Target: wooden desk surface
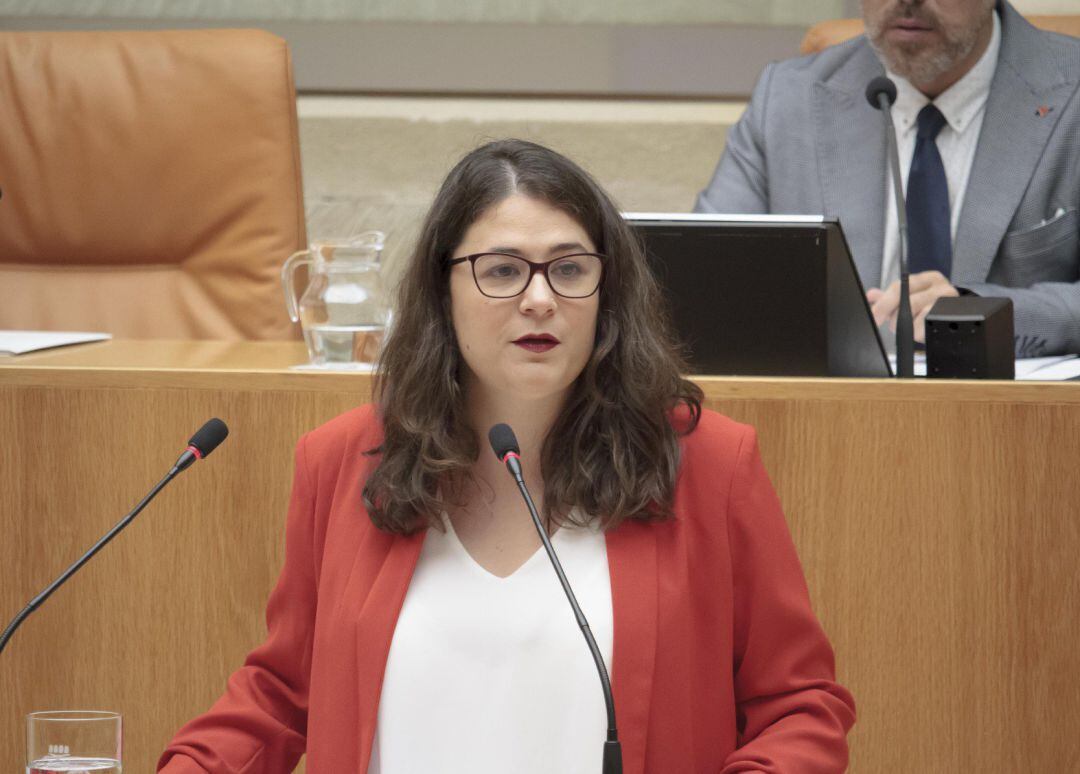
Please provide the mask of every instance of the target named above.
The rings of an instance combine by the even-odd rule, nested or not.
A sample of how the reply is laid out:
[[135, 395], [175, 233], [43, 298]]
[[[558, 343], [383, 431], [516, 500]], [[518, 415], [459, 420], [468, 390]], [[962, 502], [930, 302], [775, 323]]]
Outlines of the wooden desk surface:
[[[853, 772], [1080, 771], [1080, 660], [1075, 657], [1080, 635], [1080, 384], [735, 378], [701, 378], [709, 407], [754, 425], [802, 557], [815, 607], [836, 648], [839, 676], [856, 695], [860, 718], [851, 738]], [[371, 380], [366, 375], [289, 371], [305, 355], [302, 344], [112, 341], [0, 360], [0, 422], [6, 442], [0, 480], [0, 615], [5, 621], [123, 515], [169, 467], [192, 432], [209, 416], [222, 416], [233, 430], [227, 443], [163, 492], [144, 514], [22, 627], [0, 659], [0, 768], [19, 771], [23, 713], [36, 709], [70, 707], [118, 709], [126, 715], [126, 769], [147, 772], [175, 727], [219, 696], [226, 676], [263, 636], [262, 609], [282, 559], [281, 537], [294, 445], [300, 433], [367, 399]]]
[[[111, 340], [12, 357], [0, 357], [0, 383], [49, 386], [110, 386], [133, 387], [176, 386], [217, 389], [225, 386], [256, 390], [310, 390], [330, 392], [355, 389], [355, 384], [369, 382], [369, 375], [344, 371], [293, 370], [295, 366], [306, 363], [306, 348], [302, 342], [252, 342]], [[1005, 403], [1080, 403], [1080, 382], [978, 381], [754, 377], [710, 377], [695, 378], [709, 399], [754, 400], [838, 400]]]

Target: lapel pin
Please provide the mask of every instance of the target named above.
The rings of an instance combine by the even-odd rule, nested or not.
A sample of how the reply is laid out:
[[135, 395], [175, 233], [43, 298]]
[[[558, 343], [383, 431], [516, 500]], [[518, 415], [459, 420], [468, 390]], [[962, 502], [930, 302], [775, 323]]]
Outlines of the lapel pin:
[[1038, 117], [1043, 118], [1047, 116], [1053, 109], [1051, 106], [1042, 105], [1037, 108], [1035, 112]]

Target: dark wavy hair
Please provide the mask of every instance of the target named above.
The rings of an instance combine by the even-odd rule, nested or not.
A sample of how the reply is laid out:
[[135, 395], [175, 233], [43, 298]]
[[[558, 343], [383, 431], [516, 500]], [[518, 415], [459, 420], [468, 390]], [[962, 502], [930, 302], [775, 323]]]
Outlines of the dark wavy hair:
[[462, 360], [451, 319], [448, 264], [469, 226], [494, 205], [517, 192], [543, 201], [575, 218], [605, 257], [594, 350], [541, 448], [545, 518], [561, 524], [570, 523], [575, 505], [584, 522], [598, 521], [605, 530], [627, 519], [660, 519], [670, 516], [680, 456], [679, 435], [693, 431], [700, 414], [702, 390], [681, 376], [684, 363], [669, 332], [663, 299], [647, 265], [641, 241], [600, 186], [581, 168], [561, 154], [534, 143], [514, 139], [491, 142], [468, 153], [450, 172], [435, 198], [399, 287], [394, 321], [383, 347], [373, 387], [384, 432], [383, 444], [372, 452], [379, 458], [363, 487], [364, 500], [374, 524], [384, 530], [405, 535], [428, 525], [441, 526], [440, 515], [480, 453], [477, 431], [466, 419]]

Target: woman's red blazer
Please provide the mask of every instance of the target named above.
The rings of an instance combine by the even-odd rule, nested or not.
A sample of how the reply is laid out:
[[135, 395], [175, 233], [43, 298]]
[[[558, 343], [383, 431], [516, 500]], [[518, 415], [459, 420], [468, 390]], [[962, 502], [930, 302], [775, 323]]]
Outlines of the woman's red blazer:
[[[847, 760], [846, 733], [854, 721], [853, 697], [835, 681], [832, 649], [812, 611], [802, 571], [778, 501], [760, 459], [753, 430], [706, 410], [696, 430], [685, 437], [672, 519], [660, 523], [627, 522], [607, 533], [614, 625], [612, 679], [626, 774], [781, 772], [792, 774], [844, 771]], [[361, 501], [362, 482], [374, 459], [364, 453], [378, 446], [382, 430], [371, 406], [344, 414], [303, 437], [297, 447], [294, 483], [287, 525], [285, 564], [267, 607], [268, 637], [229, 679], [226, 692], [207, 713], [183, 726], [160, 759], [159, 770], [171, 774], [242, 772], [246, 774], [290, 772], [305, 751], [309, 774], [363, 774], [368, 767], [384, 670], [396, 622], [425, 534], [401, 537], [374, 528]]]

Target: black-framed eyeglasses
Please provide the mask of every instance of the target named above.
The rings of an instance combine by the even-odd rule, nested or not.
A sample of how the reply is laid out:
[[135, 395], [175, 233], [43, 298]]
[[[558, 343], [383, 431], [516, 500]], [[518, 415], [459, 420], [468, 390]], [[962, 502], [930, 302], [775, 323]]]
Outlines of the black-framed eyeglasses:
[[466, 261], [471, 263], [473, 277], [477, 287], [483, 295], [494, 298], [511, 298], [524, 292], [536, 273], [542, 273], [554, 293], [565, 298], [584, 298], [593, 295], [598, 289], [602, 278], [605, 256], [593, 253], [577, 253], [558, 257], [545, 262], [533, 262], [516, 255], [500, 253], [478, 253], [449, 260], [448, 265], [453, 266]]

